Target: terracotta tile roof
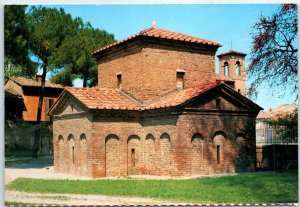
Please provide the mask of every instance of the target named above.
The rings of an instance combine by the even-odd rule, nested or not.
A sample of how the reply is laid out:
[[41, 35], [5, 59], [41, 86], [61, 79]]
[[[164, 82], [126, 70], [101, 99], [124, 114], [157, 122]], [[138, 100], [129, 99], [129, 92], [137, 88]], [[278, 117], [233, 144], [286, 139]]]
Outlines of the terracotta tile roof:
[[149, 109], [162, 108], [176, 106], [180, 105], [209, 90], [210, 89], [214, 88], [216, 86], [220, 84], [216, 82], [211, 82], [209, 83], [203, 84], [190, 88], [179, 91], [177, 91], [153, 101], [154, 102], [150, 103], [144, 107], [145, 110]]
[[[11, 77], [10, 80], [14, 81], [16, 83], [21, 86], [38, 87], [42, 86], [41, 85], [41, 83], [35, 80], [22, 77]], [[55, 84], [49, 81], [46, 81], [45, 86], [45, 87], [50, 88], [59, 88], [63, 89], [63, 86], [59, 84]]]
[[220, 47], [222, 45], [216, 42], [215, 42], [201, 38], [183, 34], [177, 32], [173, 32], [168, 30], [152, 27], [149, 28], [144, 30], [134, 35], [122, 40], [109, 45], [104, 47], [97, 50], [92, 53], [94, 55], [98, 53], [114, 46], [135, 38], [141, 36], [149, 37], [153, 37], [161, 39], [167, 39], [180, 41], [185, 42], [191, 42], [200, 44], [205, 45], [211, 45]]
[[[67, 91], [72, 95], [89, 109], [103, 109], [126, 110], [134, 110], [139, 111], [155, 109], [172, 107], [179, 106], [188, 102], [192, 100], [202, 94], [220, 85], [226, 86], [226, 84], [214, 81], [205, 84], [201, 84], [197, 86], [178, 91], [177, 90], [169, 93], [147, 103], [143, 104], [134, 99], [130, 97], [125, 93], [118, 89], [96, 88], [85, 88], [65, 87], [65, 92], [61, 94], [61, 98]], [[255, 104], [245, 97], [237, 93], [238, 96], [240, 96], [244, 103], [247, 103], [260, 110], [263, 109]]]
[[218, 85], [220, 83], [214, 82], [212, 83], [202, 84], [195, 87], [179, 91], [175, 91], [171, 93], [161, 97], [148, 103], [143, 106], [142, 104], [130, 97], [123, 92], [118, 89], [94, 88], [85, 88], [65, 87], [65, 90], [69, 92], [89, 109], [106, 109], [129, 110], [146, 110], [153, 109], [170, 107], [175, 106], [182, 104], [206, 91]]
[[69, 92], [89, 109], [109, 109], [130, 110], [139, 110], [141, 106], [135, 101], [127, 96], [119, 90], [117, 89], [92, 88], [83, 88], [69, 87], [65, 87], [65, 90]]
[[231, 54], [235, 55], [239, 55], [246, 56], [247, 54], [240, 52], [239, 52], [232, 50], [228, 50], [230, 51], [220, 54], [216, 56], [219, 57]]
[[295, 104], [285, 104], [283, 105], [278, 106], [280, 107], [273, 108], [266, 111], [262, 111], [258, 114], [257, 118], [259, 119], [263, 119], [274, 118], [287, 115], [293, 113], [296, 109], [297, 111], [298, 106]]

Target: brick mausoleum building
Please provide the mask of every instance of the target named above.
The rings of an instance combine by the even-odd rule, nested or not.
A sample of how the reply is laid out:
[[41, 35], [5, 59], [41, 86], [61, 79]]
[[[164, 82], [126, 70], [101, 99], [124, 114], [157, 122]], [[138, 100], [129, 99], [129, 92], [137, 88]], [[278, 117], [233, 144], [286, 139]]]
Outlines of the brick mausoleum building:
[[98, 86], [93, 88], [75, 88], [67, 87], [60, 96], [58, 101], [49, 112], [53, 116], [54, 146], [54, 167], [56, 171], [94, 177], [138, 175], [167, 175], [176, 176], [213, 174], [255, 170], [256, 161], [255, 144], [255, 119], [261, 108], [245, 97], [245, 69], [244, 62], [245, 54], [233, 51], [219, 55], [220, 64], [219, 75], [215, 75], [215, 54], [220, 44], [215, 42], [162, 29], [153, 26], [131, 37], [100, 49], [93, 53], [98, 62]]

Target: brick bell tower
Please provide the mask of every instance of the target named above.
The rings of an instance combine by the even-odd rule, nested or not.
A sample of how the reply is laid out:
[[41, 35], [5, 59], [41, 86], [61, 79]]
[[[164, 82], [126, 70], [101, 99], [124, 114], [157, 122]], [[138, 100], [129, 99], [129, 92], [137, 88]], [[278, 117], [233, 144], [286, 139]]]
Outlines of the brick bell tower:
[[246, 94], [246, 83], [245, 62], [245, 58], [246, 54], [232, 50], [229, 51], [221, 54], [217, 56], [219, 59], [219, 73], [217, 76], [217, 80], [222, 80], [231, 85], [234, 89], [240, 93], [245, 96]]

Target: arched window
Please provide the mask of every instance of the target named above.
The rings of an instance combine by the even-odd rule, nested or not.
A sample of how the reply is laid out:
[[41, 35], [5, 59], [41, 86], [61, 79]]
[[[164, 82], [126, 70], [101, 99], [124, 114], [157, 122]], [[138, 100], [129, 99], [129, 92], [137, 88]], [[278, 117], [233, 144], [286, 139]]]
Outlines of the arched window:
[[80, 149], [78, 149], [79, 152], [78, 153], [81, 158], [80, 162], [81, 168], [81, 173], [83, 174], [87, 172], [87, 140], [85, 134], [81, 134], [80, 137]]
[[163, 133], [160, 138], [160, 142], [161, 158], [161, 166], [162, 164], [161, 171], [164, 173], [168, 174], [170, 173], [171, 159], [171, 153], [170, 138], [169, 134], [165, 133]]
[[57, 165], [59, 171], [62, 172], [63, 172], [64, 166], [65, 165], [64, 162], [65, 162], [64, 157], [64, 139], [62, 135], [59, 135], [58, 138], [58, 149], [56, 153], [58, 154]]
[[225, 62], [224, 65], [224, 75], [227, 76], [229, 75], [229, 66], [228, 62]]
[[58, 141], [63, 141], [63, 136], [61, 135], [58, 136]]
[[240, 63], [238, 60], [235, 65], [236, 71], [236, 76], [240, 76], [241, 74], [240, 67]]
[[69, 153], [70, 152], [69, 156], [72, 164], [76, 163], [75, 162], [75, 143], [74, 136], [71, 134], [70, 133], [68, 137], [69, 145], [69, 151], [70, 149]]
[[72, 138], [74, 141], [74, 136], [71, 134], [69, 134], [68, 138], [69, 142]]
[[148, 134], [146, 137], [145, 144], [144, 152], [145, 154], [145, 162], [147, 166], [148, 173], [151, 174], [155, 174], [155, 165], [156, 161], [155, 152], [155, 139], [153, 135], [152, 134]]
[[217, 164], [220, 164], [224, 162], [224, 147], [226, 140], [226, 134], [224, 132], [220, 131], [219, 131], [215, 133], [213, 137], [213, 145], [215, 153], [215, 159]]
[[120, 176], [120, 149], [119, 138], [117, 135], [111, 134], [107, 136], [105, 140], [105, 168], [106, 176]]
[[80, 139], [82, 141], [86, 141], [86, 137], [85, 134], [81, 134]]
[[166, 139], [170, 140], [170, 136], [166, 133], [163, 133], [160, 138], [162, 139]]
[[198, 133], [195, 133], [192, 137], [191, 141], [194, 142], [192, 141], [198, 140], [203, 141], [204, 138], [203, 138], [202, 134]]

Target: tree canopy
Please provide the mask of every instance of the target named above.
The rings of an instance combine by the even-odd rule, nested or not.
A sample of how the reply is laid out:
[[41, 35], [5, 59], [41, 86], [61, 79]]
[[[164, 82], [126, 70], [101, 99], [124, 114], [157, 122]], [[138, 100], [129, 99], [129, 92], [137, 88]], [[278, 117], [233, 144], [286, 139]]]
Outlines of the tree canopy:
[[28, 31], [28, 26], [25, 17], [26, 16], [25, 11], [27, 6], [23, 5], [24, 6], [16, 5], [5, 5], [4, 10], [4, 55], [5, 55], [4, 59], [5, 69], [4, 68], [5, 80], [12, 76], [16, 76], [31, 77], [35, 75], [37, 71], [37, 65], [30, 59], [29, 54], [29, 47], [30, 35]]
[[81, 78], [83, 81], [83, 87], [92, 86], [97, 85], [97, 64], [95, 58], [90, 54], [95, 50], [106, 45], [114, 42], [114, 36], [110, 34], [103, 30], [95, 29], [88, 23], [83, 25], [79, 30], [76, 35], [67, 37], [57, 52], [55, 56], [56, 57], [55, 62], [63, 68], [60, 73], [53, 77], [52, 80], [57, 83], [60, 83], [64, 85], [72, 85], [72, 81], [76, 78]]
[[276, 13], [269, 17], [261, 16], [258, 22], [253, 26], [252, 31], [253, 46], [251, 51], [250, 58], [251, 63], [247, 71], [249, 77], [253, 80], [249, 89], [249, 95], [257, 95], [257, 87], [264, 83], [268, 83], [271, 89], [277, 88], [277, 94], [280, 96], [285, 94], [285, 92], [290, 90], [294, 93], [297, 89], [297, 66], [298, 62], [297, 55], [298, 50], [297, 29], [297, 4], [285, 4], [280, 7]]

